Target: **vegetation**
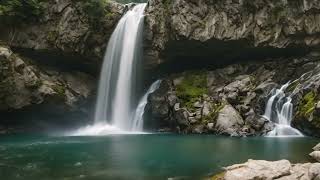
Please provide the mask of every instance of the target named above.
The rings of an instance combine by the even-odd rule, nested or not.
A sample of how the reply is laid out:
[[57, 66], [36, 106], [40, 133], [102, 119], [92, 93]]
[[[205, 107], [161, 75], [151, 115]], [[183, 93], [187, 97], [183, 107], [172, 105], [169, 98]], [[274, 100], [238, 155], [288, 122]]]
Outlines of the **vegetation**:
[[301, 103], [299, 107], [299, 108], [298, 112], [300, 116], [307, 118], [313, 113], [315, 107], [315, 103], [316, 93], [312, 91], [308, 92], [310, 93], [305, 94]]
[[216, 104], [215, 103], [213, 108], [207, 116], [203, 118], [203, 123], [215, 122], [215, 121], [218, 117], [220, 109], [221, 110], [225, 107], [226, 103], [224, 102], [220, 102]]
[[0, 3], [0, 19], [1, 23], [9, 24], [14, 23], [30, 22], [37, 21], [44, 11], [43, 12], [43, 7], [42, 2], [46, 1], [44, 0], [1, 0]]
[[182, 104], [184, 105], [188, 108], [193, 109], [193, 105], [202, 95], [207, 93], [208, 89], [207, 88], [207, 77], [206, 73], [200, 72], [187, 72], [186, 75], [180, 84], [176, 86], [177, 96], [183, 101]]

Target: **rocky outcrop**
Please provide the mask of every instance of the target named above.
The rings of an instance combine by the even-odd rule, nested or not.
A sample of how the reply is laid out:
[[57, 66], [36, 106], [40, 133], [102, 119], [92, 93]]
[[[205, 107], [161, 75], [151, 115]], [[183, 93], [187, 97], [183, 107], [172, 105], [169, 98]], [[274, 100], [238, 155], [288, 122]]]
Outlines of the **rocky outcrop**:
[[250, 57], [261, 57], [302, 53], [310, 49], [319, 48], [320, 42], [319, 34], [320, 32], [320, 2], [316, 0], [281, 1], [275, 0], [256, 0], [228, 1], [224, 0], [214, 1], [198, 0], [200, 1], [186, 0], [150, 0], [146, 12], [146, 22], [145, 35], [146, 43], [145, 52], [146, 64], [152, 67], [165, 62], [172, 61], [182, 63], [187, 61], [200, 63], [199, 60], [205, 60], [213, 64], [226, 64]]
[[[309, 119], [301, 119], [301, 111], [311, 113], [316, 113], [316, 103], [308, 103], [303, 101], [303, 95], [310, 91], [314, 92], [318, 92], [318, 79], [319, 73], [318, 69], [320, 57], [310, 53], [308, 56], [297, 58], [274, 59], [264, 62], [251, 62], [231, 65], [221, 69], [211, 70], [197, 70], [169, 75], [162, 83], [159, 89], [150, 95], [146, 109], [146, 122], [145, 127], [150, 130], [171, 131], [183, 133], [210, 133], [237, 136], [261, 135], [265, 134], [274, 128], [274, 124], [263, 117], [267, 101], [270, 97], [272, 88], [277, 88], [289, 81], [292, 81], [291, 85], [286, 90], [288, 94], [292, 94], [295, 114], [293, 125], [309, 135], [319, 136], [319, 129], [316, 125], [311, 125], [313, 131], [309, 132], [309, 128], [303, 125], [312, 121], [317, 122], [317, 116], [313, 116]], [[312, 96], [312, 102], [317, 102], [316, 96]], [[300, 108], [308, 104], [309, 111], [305, 108]]]
[[[286, 160], [271, 161], [259, 160], [254, 160], [250, 159], [246, 162], [241, 164], [237, 164], [229, 166], [224, 168], [224, 172], [218, 174], [211, 177], [205, 179], [220, 180], [248, 180], [265, 179], [269, 180], [273, 179], [280, 180], [315, 180], [320, 179], [320, 163], [303, 163], [293, 164]], [[314, 150], [319, 150], [319, 144], [312, 149]], [[320, 160], [316, 158], [318, 161]]]
[[248, 162], [241, 164], [233, 165], [226, 168], [226, 172], [223, 178], [225, 180], [243, 180], [266, 179], [271, 179], [284, 180], [288, 179], [293, 180], [297, 180], [302, 179], [309, 180], [320, 179], [320, 163], [291, 164], [288, 160], [271, 161], [255, 160], [248, 160]]
[[[64, 61], [72, 61], [71, 57], [75, 57], [74, 64], [81, 63], [98, 66], [101, 62], [104, 51], [109, 38], [116, 24], [126, 9], [125, 5], [120, 4], [115, 2], [109, 1], [104, 4], [94, 4], [99, 1], [87, 1], [61, 0], [43, 2], [41, 5], [43, 13], [36, 22], [13, 23], [8, 25], [2, 25], [0, 28], [0, 39], [4, 41], [11, 47], [27, 49], [29, 53], [33, 50], [37, 50], [37, 52], [44, 52], [46, 56], [50, 56], [50, 54], [66, 56], [69, 57], [62, 60]], [[55, 59], [62, 59], [60, 56]]]
[[[2, 114], [1, 125], [13, 123], [9, 121], [10, 112], [15, 115], [19, 111], [35, 107], [32, 112], [35, 113], [37, 108], [40, 111], [45, 109], [47, 106], [47, 110], [52, 112], [49, 114], [63, 115], [72, 112], [78, 113], [81, 111], [81, 107], [88, 102], [88, 99], [92, 98], [95, 87], [95, 79], [89, 75], [81, 72], [61, 72], [51, 68], [37, 65], [30, 59], [22, 57], [16, 54], [8, 47], [1, 44], [0, 49], [0, 113]], [[38, 112], [31, 116], [35, 119], [37, 115], [42, 112]]]

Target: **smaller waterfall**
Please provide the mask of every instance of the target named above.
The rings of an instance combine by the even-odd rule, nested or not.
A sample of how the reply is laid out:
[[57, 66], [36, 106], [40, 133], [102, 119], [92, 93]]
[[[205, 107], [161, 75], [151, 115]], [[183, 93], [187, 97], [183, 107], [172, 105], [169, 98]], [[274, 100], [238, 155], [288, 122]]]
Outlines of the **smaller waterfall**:
[[270, 121], [274, 122], [276, 126], [275, 127], [272, 131], [268, 133], [268, 136], [303, 136], [303, 134], [298, 130], [292, 127], [291, 126], [292, 117], [293, 111], [293, 104], [290, 102], [292, 101], [291, 97], [287, 97], [284, 91], [289, 85], [289, 83], [288, 83], [284, 85], [279, 89], [277, 89], [273, 90], [273, 94], [269, 99], [266, 106], [264, 117], [268, 119]]
[[143, 131], [143, 118], [145, 106], [147, 105], [147, 102], [149, 94], [153, 93], [156, 89], [158, 89], [161, 83], [161, 80], [157, 80], [152, 84], [146, 93], [141, 99], [136, 110], [133, 122], [132, 131], [134, 131], [138, 132]]

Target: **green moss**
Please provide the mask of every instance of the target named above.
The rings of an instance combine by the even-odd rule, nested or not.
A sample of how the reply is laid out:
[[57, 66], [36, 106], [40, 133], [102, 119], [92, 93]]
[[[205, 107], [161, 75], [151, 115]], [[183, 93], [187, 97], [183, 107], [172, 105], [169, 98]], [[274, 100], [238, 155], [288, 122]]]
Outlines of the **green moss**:
[[61, 85], [56, 85], [51, 88], [60, 96], [63, 97], [65, 96], [65, 87]]
[[207, 94], [208, 90], [207, 85], [207, 77], [206, 73], [200, 72], [187, 72], [184, 78], [180, 84], [176, 87], [177, 95], [182, 101], [182, 105], [186, 106], [188, 108], [193, 109], [193, 104], [202, 97], [203, 94]]
[[303, 96], [303, 99], [299, 106], [298, 113], [298, 115], [303, 117], [307, 118], [314, 112], [315, 106], [316, 93], [312, 91], [309, 92]]
[[[106, 18], [112, 16], [113, 14], [108, 11], [107, 8], [109, 1], [110, 0], [80, 0], [80, 5], [81, 5], [82, 10], [88, 15], [90, 25], [95, 28], [99, 28], [100, 25], [101, 27], [101, 22]], [[79, 0], [73, 0], [77, 2], [79, 1]]]

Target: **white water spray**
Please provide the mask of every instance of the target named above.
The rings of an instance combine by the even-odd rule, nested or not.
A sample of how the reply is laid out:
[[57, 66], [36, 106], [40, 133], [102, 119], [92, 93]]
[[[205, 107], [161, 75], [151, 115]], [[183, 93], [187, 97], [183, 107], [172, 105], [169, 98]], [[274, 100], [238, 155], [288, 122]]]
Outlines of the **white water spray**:
[[275, 123], [275, 127], [272, 131], [268, 133], [268, 136], [295, 136], [299, 137], [304, 135], [300, 132], [300, 131], [292, 127], [291, 126], [292, 117], [293, 111], [293, 104], [290, 102], [292, 101], [291, 97], [286, 97], [286, 96], [285, 92], [284, 92], [289, 85], [289, 83], [288, 83], [284, 85], [279, 89], [277, 89], [273, 90], [273, 94], [269, 99], [266, 106], [264, 117], [271, 121]]

